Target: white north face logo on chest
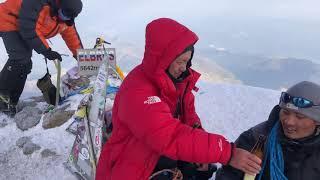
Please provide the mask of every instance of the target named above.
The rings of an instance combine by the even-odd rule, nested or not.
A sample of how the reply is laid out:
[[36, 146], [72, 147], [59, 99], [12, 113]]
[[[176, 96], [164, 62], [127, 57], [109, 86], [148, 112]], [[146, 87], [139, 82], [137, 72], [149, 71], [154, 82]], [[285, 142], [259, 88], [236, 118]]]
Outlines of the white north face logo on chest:
[[144, 100], [144, 104], [153, 104], [161, 102], [161, 99], [157, 96], [151, 96], [149, 97], [148, 98], [145, 102]]

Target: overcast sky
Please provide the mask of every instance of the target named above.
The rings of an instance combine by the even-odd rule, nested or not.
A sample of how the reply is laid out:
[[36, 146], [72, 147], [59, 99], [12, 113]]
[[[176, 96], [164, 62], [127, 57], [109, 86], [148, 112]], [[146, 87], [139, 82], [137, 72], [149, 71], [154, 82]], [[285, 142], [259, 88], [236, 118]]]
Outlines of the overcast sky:
[[[320, 59], [320, 55], [317, 50], [320, 37], [318, 32], [320, 31], [320, 1], [316, 0], [222, 0], [156, 0], [115, 0], [111, 1], [107, 0], [88, 0], [84, 2], [84, 9], [78, 19], [78, 28], [81, 34], [86, 34], [85, 44], [93, 41], [91, 39], [100, 34], [111, 41], [119, 40], [138, 43], [142, 47], [144, 40], [144, 32], [146, 24], [152, 20], [161, 17], [167, 17], [175, 19], [188, 27], [197, 33], [200, 37], [199, 45], [206, 46], [213, 45], [219, 48], [231, 49], [235, 51], [261, 54], [269, 56], [292, 56], [302, 58]], [[274, 41], [282, 41], [275, 44]]]
[[[301, 58], [305, 58], [320, 59], [320, 55], [317, 50], [320, 39], [320, 13], [319, 9], [320, 5], [320, 0], [212, 0], [111, 0], [83, 0], [84, 7], [82, 12], [77, 19], [78, 30], [86, 47], [91, 47], [94, 41], [97, 36], [103, 36], [108, 40], [114, 42], [118, 40], [123, 42], [138, 43], [138, 47], [143, 47], [145, 26], [152, 20], [161, 17], [167, 17], [175, 19], [188, 27], [199, 35], [200, 39], [198, 45], [230, 49], [234, 51], [254, 53], [273, 56], [293, 56]], [[63, 42], [53, 40], [54, 44], [60, 47]], [[273, 41], [283, 41], [275, 43]]]
[[[288, 17], [315, 18], [319, 19], [320, 12], [318, 8], [320, 4], [318, 0], [243, 0], [239, 1], [233, 0], [219, 0], [221, 1], [213, 0], [201, 0], [197, 1], [191, 0], [162, 0], [154, 1], [156, 0], [118, 1], [110, 1], [106, 0], [104, 5], [108, 11], [117, 12], [120, 14], [127, 14], [143, 15], [141, 14], [158, 15], [163, 13], [167, 13], [171, 15], [184, 16], [186, 15], [186, 11], [190, 11], [190, 14], [197, 16], [210, 16], [227, 14], [244, 15], [255, 15], [278, 17]], [[90, 5], [93, 1], [84, 2], [84, 4]], [[118, 11], [122, 9], [125, 11]], [[101, 6], [102, 8], [102, 4], [100, 0]]]
[[160, 16], [189, 17], [199, 17], [226, 16], [230, 15], [243, 17], [248, 16], [260, 16], [280, 18], [310, 19], [319, 20], [320, 18], [320, 10], [319, 12], [320, 1], [316, 0], [240, 0], [199, 0], [197, 1], [191, 0], [135, 0], [137, 1], [127, 0], [112, 1], [106, 0], [102, 1], [96, 0], [84, 1], [85, 6], [84, 10], [90, 14], [94, 14], [98, 15], [102, 12], [109, 12], [111, 17], [118, 19], [122, 16], [126, 19], [138, 20], [134, 18], [143, 17], [150, 18]]
[[139, 23], [139, 25], [144, 25], [151, 20], [160, 17], [170, 17], [182, 21], [187, 24], [200, 19], [212, 17], [220, 17], [225, 18], [229, 17], [240, 18], [276, 18], [307, 21], [315, 21], [320, 20], [320, 13], [319, 9], [320, 5], [320, 0], [197, 0], [199, 1], [191, 0], [117, 0], [85, 0], [84, 3], [84, 7], [83, 12], [80, 17], [87, 19], [99, 18], [103, 24], [107, 24], [111, 27], [126, 27], [130, 29], [132, 25]]

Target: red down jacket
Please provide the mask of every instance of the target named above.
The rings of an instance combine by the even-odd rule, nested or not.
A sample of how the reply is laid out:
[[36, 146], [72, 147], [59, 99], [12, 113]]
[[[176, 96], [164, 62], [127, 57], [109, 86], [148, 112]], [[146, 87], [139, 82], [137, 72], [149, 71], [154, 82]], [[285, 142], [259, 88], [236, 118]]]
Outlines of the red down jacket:
[[[189, 68], [190, 75], [179, 84], [176, 88], [172, 81], [168, 76], [165, 71], [176, 57], [188, 46], [195, 43], [198, 39], [195, 33], [173, 20], [165, 18], [155, 20], [146, 26], [146, 41], [145, 52], [142, 64], [139, 65], [130, 72], [122, 84], [116, 97], [113, 109], [113, 131], [110, 138], [103, 148], [98, 164], [96, 176], [96, 180], [110, 180], [108, 179], [121, 180], [127, 179], [134, 180], [141, 180], [148, 179], [152, 172], [160, 156], [163, 155], [176, 160], [181, 160], [191, 162], [208, 163], [219, 162], [226, 165], [231, 156], [231, 144], [225, 140], [222, 136], [208, 133], [201, 129], [191, 128], [196, 123], [201, 123], [195, 111], [194, 102], [194, 96], [191, 92], [200, 76], [200, 74]], [[183, 95], [183, 115], [178, 119], [173, 118], [173, 114], [176, 109], [178, 97]]]

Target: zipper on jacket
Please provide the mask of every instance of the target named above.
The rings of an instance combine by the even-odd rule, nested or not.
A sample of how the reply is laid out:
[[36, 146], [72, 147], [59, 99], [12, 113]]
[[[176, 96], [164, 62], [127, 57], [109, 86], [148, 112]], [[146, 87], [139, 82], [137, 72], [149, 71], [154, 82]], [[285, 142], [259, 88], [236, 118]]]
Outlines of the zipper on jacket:
[[183, 116], [185, 112], [184, 111], [184, 107], [183, 109], [184, 105], [184, 100], [187, 90], [189, 86], [190, 82], [188, 82], [184, 90], [181, 101], [181, 113]]
[[180, 120], [180, 117], [184, 115], [184, 100], [187, 90], [189, 86], [189, 81], [186, 86], [182, 95], [183, 96], [179, 96], [178, 99], [177, 103], [176, 104], [176, 109], [174, 115], [174, 117]]

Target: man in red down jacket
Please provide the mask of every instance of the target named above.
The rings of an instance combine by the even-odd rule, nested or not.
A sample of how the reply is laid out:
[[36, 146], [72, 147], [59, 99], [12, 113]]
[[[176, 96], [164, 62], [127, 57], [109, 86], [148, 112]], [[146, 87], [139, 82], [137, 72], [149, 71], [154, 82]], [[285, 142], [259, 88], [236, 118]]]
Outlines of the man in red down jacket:
[[[173, 20], [165, 18], [160, 18], [149, 23], [146, 28], [146, 41], [144, 57], [141, 64], [132, 70], [123, 82], [115, 99], [113, 110], [113, 131], [111, 137], [104, 146], [98, 163], [96, 175], [96, 180], [107, 180], [111, 179], [120, 180], [128, 179], [137, 180], [149, 179], [151, 175], [155, 173], [161, 160], [166, 159], [172, 162], [182, 161], [192, 163], [218, 163], [227, 164], [251, 174], [259, 173], [261, 160], [247, 151], [233, 147], [223, 136], [207, 133], [201, 127], [200, 120], [195, 111], [194, 102], [194, 96], [191, 91], [195, 88], [195, 84], [201, 75], [190, 68], [194, 45], [199, 38], [194, 33], [184, 26]], [[172, 163], [167, 163], [168, 167], [162, 167], [162, 169], [172, 168]]]

